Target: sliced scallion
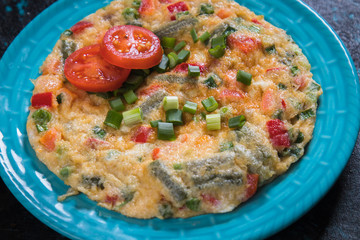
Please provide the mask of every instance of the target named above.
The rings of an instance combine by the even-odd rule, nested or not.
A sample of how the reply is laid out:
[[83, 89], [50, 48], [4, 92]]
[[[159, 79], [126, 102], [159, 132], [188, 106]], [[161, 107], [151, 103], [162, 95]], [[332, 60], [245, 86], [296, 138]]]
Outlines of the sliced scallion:
[[240, 128], [245, 124], [246, 120], [245, 116], [241, 115], [239, 116], [235, 116], [237, 117], [230, 118], [228, 122], [229, 128]]
[[166, 112], [166, 122], [172, 123], [175, 125], [173, 126], [183, 125], [182, 116], [182, 111], [178, 109], [171, 109], [167, 111]]
[[123, 118], [123, 115], [121, 113], [117, 112], [114, 110], [109, 110], [105, 119], [104, 124], [108, 126], [113, 128], [118, 129], [120, 128], [121, 122]]
[[301, 120], [305, 120], [312, 117], [315, 117], [315, 115], [314, 111], [310, 108], [311, 109], [308, 109], [300, 113], [299, 116]]
[[164, 53], [160, 63], [158, 63], [160, 64], [155, 67], [157, 68], [155, 68], [158, 73], [162, 73], [166, 72], [166, 71], [169, 66], [169, 59]]
[[214, 48], [212, 48], [208, 50], [209, 54], [215, 58], [219, 58], [223, 56], [225, 53], [225, 47], [223, 46], [219, 46], [221, 45], [217, 46]]
[[224, 36], [218, 36], [220, 37], [212, 38], [211, 41], [211, 48], [214, 48], [218, 46], [226, 47], [226, 43], [225, 38]]
[[181, 50], [178, 54], [177, 57], [178, 55], [178, 63], [180, 63], [184, 62], [188, 59], [190, 55], [190, 51], [185, 50]]
[[253, 75], [249, 73], [241, 70], [240, 69], [237, 73], [237, 81], [238, 81], [248, 86], [251, 84], [252, 76]]
[[294, 76], [298, 75], [299, 71], [300, 73], [300, 68], [299, 70], [298, 66], [292, 66], [290, 70], [291, 70], [292, 76]]
[[139, 9], [140, 6], [142, 1], [140, 0], [135, 0], [132, 2], [132, 6], [136, 9]]
[[217, 102], [213, 96], [210, 97], [206, 99], [201, 102], [204, 107], [207, 110], [205, 111], [211, 112], [215, 111], [218, 107], [218, 103]]
[[124, 121], [125, 125], [131, 125], [139, 123], [143, 122], [142, 121], [143, 115], [142, 117], [142, 112], [141, 108], [137, 107], [139, 108], [134, 108], [134, 109], [123, 112]]
[[265, 48], [266, 53], [271, 54], [272, 54], [276, 53], [276, 49], [275, 45], [271, 45], [271, 46]]
[[163, 140], [174, 140], [176, 139], [174, 130], [173, 123], [161, 122], [159, 122], [158, 125], [158, 139]]
[[42, 132], [48, 130], [47, 123], [49, 123], [51, 119], [52, 115], [50, 112], [44, 109], [38, 109], [32, 114], [32, 118], [33, 118], [35, 124], [38, 131], [38, 132]]
[[195, 114], [197, 109], [197, 103], [192, 102], [188, 101], [187, 101], [183, 107], [183, 111], [186, 112], [193, 114]]
[[199, 38], [200, 41], [204, 43], [205, 42], [210, 38], [211, 34], [207, 31], [203, 33]]
[[224, 32], [223, 35], [225, 38], [229, 36], [231, 34], [237, 31], [236, 29], [230, 26], [228, 26]]
[[207, 129], [210, 130], [220, 130], [221, 128], [221, 118], [220, 114], [207, 114], [206, 117], [206, 121]]
[[188, 206], [186, 207], [193, 211], [199, 211], [200, 207], [200, 203], [201, 203], [200, 199], [196, 198], [193, 198], [187, 201], [186, 201], [185, 205]]
[[287, 86], [285, 84], [281, 83], [279, 83], [278, 86], [279, 89], [283, 90], [287, 89]]
[[132, 104], [133, 103], [137, 100], [139, 99], [137, 97], [133, 90], [130, 90], [126, 92], [123, 95], [125, 100], [128, 104]]
[[195, 29], [193, 29], [195, 28], [191, 29], [190, 34], [192, 38], [194, 43], [195, 43], [199, 40]]
[[99, 126], [95, 126], [92, 130], [94, 134], [98, 136], [100, 138], [104, 138], [106, 134], [106, 131], [100, 127]]
[[177, 163], [173, 164], [174, 171], [175, 170], [182, 170], [183, 168], [182, 164], [180, 163]]
[[116, 111], [124, 111], [125, 109], [125, 107], [120, 97], [117, 97], [117, 98], [110, 100], [109, 103], [112, 109]]
[[208, 3], [203, 3], [205, 4], [201, 4], [200, 7], [200, 15], [205, 14], [212, 14], [214, 13], [214, 9], [212, 5]]
[[172, 49], [175, 47], [176, 39], [171, 37], [163, 37], [161, 40], [161, 44], [163, 48], [167, 48]]
[[66, 30], [61, 34], [67, 36], [70, 36], [74, 33], [70, 30], [68, 29]]
[[180, 51], [182, 49], [186, 46], [186, 42], [184, 41], [182, 41], [177, 44], [175, 46], [173, 50], [176, 52]]
[[178, 63], [178, 57], [176, 53], [172, 52], [167, 55], [167, 56], [169, 60], [169, 67], [170, 69], [175, 67]]
[[163, 106], [165, 111], [167, 111], [171, 109], [178, 109], [179, 107], [179, 101], [177, 96], [166, 96], [165, 98], [164, 96], [163, 102]]
[[153, 120], [155, 121], [151, 121], [150, 124], [152, 128], [157, 128], [158, 127], [158, 123], [163, 121], [161, 120]]
[[124, 18], [129, 21], [130, 20], [138, 19], [140, 16], [139, 12], [134, 8], [125, 8], [122, 14], [123, 14]]
[[188, 75], [192, 77], [196, 77], [200, 76], [200, 70], [199, 66], [194, 66], [189, 64], [188, 67]]

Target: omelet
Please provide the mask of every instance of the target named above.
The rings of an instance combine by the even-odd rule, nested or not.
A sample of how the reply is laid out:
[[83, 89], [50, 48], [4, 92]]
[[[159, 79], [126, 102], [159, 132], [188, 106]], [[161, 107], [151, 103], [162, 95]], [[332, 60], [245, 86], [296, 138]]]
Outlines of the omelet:
[[[202, 214], [229, 212], [255, 194], [257, 188], [286, 172], [291, 165], [302, 157], [306, 145], [311, 140], [316, 117], [317, 99], [322, 93], [321, 86], [312, 79], [311, 66], [301, 50], [286, 32], [272, 25], [246, 8], [232, 1], [222, 0], [177, 1], [149, 0], [114, 0], [107, 6], [88, 16], [61, 35], [54, 48], [41, 66], [41, 74], [34, 82], [34, 88], [27, 125], [28, 138], [39, 159], [74, 191], [83, 193], [103, 207], [133, 218], [186, 218]], [[156, 35], [161, 44], [161, 62], [147, 69], [134, 68], [120, 74], [126, 81], [110, 91], [86, 91], [72, 82], [64, 72], [64, 65], [77, 64], [69, 61], [77, 51], [101, 42], [109, 29], [123, 25], [146, 29]], [[92, 71], [92, 65], [86, 67], [84, 71]], [[98, 70], [99, 78], [105, 77]]]

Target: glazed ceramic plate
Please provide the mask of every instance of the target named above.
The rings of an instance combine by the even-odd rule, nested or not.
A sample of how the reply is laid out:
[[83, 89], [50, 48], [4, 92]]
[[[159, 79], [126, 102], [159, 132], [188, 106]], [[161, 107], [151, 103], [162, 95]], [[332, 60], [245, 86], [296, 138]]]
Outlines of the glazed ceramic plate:
[[59, 0], [34, 19], [19, 35], [4, 54], [0, 64], [0, 149], [1, 177], [14, 195], [33, 215], [58, 232], [73, 239], [169, 239], [173, 238], [188, 239], [256, 239], [268, 237], [296, 220], [313, 206], [330, 188], [346, 164], [354, 146], [360, 123], [359, 82], [350, 56], [337, 35], [321, 17], [299, 0], [239, 0], [238, 2], [258, 14], [264, 15], [266, 20], [276, 26], [286, 30], [301, 48], [310, 61], [315, 80], [322, 85], [324, 93], [320, 98], [313, 140], [307, 148], [305, 156], [297, 163], [293, 165], [287, 173], [261, 189], [253, 198], [230, 213], [206, 215], [185, 219], [177, 219], [161, 220], [157, 219], [143, 220], [128, 218], [100, 207], [83, 195], [72, 197], [61, 203], [56, 200], [58, 196], [65, 193], [68, 188], [38, 160], [28, 141], [25, 127], [33, 86], [30, 80], [38, 76], [40, 66], [52, 49], [60, 34], [84, 17], [109, 3], [111, 1], [91, 0], [85, 1]]

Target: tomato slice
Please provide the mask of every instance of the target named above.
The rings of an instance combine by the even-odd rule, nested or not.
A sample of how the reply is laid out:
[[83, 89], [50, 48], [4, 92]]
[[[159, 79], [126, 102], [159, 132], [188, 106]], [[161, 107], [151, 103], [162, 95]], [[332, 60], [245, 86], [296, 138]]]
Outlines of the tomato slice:
[[107, 62], [101, 57], [100, 52], [100, 44], [97, 44], [82, 48], [78, 50], [73, 53], [66, 59], [64, 67], [64, 72], [67, 79], [75, 86], [81, 89], [86, 91], [97, 92], [103, 92], [112, 91], [118, 89], [123, 83], [127, 78], [130, 72], [130, 69], [126, 69], [115, 66]]
[[101, 54], [105, 60], [112, 64], [123, 68], [134, 69], [147, 69], [155, 66], [159, 64], [162, 58], [163, 51], [161, 47], [159, 38], [153, 33], [145, 28], [129, 25], [123, 25], [119, 26], [116, 26], [107, 31], [103, 39], [101, 46]]
[[87, 28], [91, 27], [94, 25], [90, 22], [86, 21], [80, 21], [70, 28], [70, 30], [75, 34], [77, 34], [81, 32]]

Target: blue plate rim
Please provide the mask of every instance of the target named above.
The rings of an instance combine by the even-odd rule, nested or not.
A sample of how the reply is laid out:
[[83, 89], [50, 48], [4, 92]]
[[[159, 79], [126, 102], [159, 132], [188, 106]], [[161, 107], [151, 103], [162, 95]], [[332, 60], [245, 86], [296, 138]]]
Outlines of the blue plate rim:
[[[6, 185], [17, 199], [28, 211], [45, 224], [61, 234], [70, 238], [77, 239], [82, 239], [85, 235], [80, 235], [75, 231], [70, 231], [64, 227], [61, 223], [52, 221], [38, 208], [35, 208], [32, 202], [28, 201], [21, 191], [11, 180], [12, 176], [7, 172], [3, 163], [0, 163], [4, 166], [0, 170], [0, 175]], [[357, 88], [359, 88], [359, 80], [354, 63], [349, 52], [340, 38], [334, 30], [316, 11], [300, 0], [293, 0], [293, 2], [301, 4], [304, 7], [312, 14], [323, 23], [332, 35], [340, 45], [348, 61], [355, 82], [357, 82]], [[305, 206], [305, 210], [287, 222], [274, 227], [267, 232], [266, 236], [269, 236], [277, 232], [291, 224], [303, 215], [321, 199], [331, 187], [339, 176], [348, 161], [345, 161], [342, 167], [336, 170], [339, 170], [334, 173], [334, 178], [330, 180], [328, 187], [322, 191], [318, 198]], [[53, 9], [66, 0], [61, 0], [54, 3], [42, 12], [28, 24], [14, 40], [2, 57], [0, 64], [4, 64], [8, 56], [9, 49], [18, 44], [22, 35], [38, 22]], [[344, 158], [349, 159], [357, 139], [360, 126], [360, 122], [359, 121], [354, 132], [352, 132], [350, 137], [353, 143], [351, 146], [347, 146], [349, 150]], [[360, 104], [357, 105], [360, 111]], [[2, 137], [0, 132], [0, 141]], [[1, 149], [4, 146], [0, 146]]]

